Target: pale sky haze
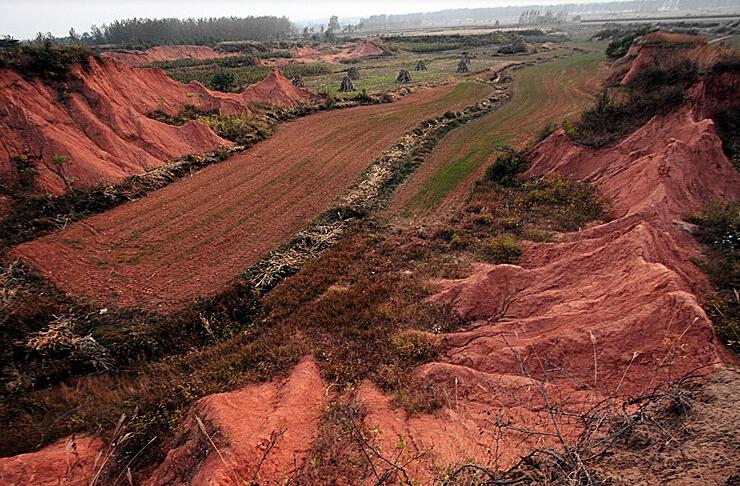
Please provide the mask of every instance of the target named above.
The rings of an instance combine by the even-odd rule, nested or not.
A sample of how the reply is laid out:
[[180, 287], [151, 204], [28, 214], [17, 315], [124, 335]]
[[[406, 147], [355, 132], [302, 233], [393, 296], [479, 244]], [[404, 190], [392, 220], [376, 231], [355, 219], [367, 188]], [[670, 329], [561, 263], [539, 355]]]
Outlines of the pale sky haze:
[[565, 0], [435, 0], [377, 0], [373, 1], [351, 0], [250, 0], [136, 0], [130, 1], [110, 0], [0, 0], [0, 35], [11, 35], [17, 38], [32, 38], [39, 32], [50, 32], [57, 36], [65, 36], [72, 26], [78, 33], [87, 32], [92, 24], [108, 23], [112, 20], [135, 17], [161, 18], [166, 17], [205, 17], [267, 15], [285, 16], [295, 21], [329, 18], [333, 14], [343, 17], [357, 17], [385, 13], [389, 14], [436, 11], [450, 8], [479, 7], [493, 7], [509, 5], [572, 3]]

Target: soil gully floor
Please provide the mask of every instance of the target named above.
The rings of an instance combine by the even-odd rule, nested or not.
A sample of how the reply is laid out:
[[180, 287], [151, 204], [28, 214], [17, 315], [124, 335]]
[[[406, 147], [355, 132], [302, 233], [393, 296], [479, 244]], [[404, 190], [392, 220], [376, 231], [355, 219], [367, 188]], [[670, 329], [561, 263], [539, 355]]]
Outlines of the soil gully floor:
[[503, 144], [520, 147], [530, 141], [548, 122], [558, 123], [567, 118], [573, 118], [591, 101], [600, 84], [601, 74], [605, 70], [599, 68], [604, 56], [599, 52], [589, 52], [525, 68], [514, 73], [513, 98], [505, 106], [450, 133], [437, 147], [431, 156], [403, 187], [399, 188], [389, 210], [389, 214], [415, 217], [428, 215], [439, 210], [453, 206], [464, 197], [473, 181], [479, 178], [484, 168], [496, 158], [497, 147]]
[[350, 186], [375, 157], [423, 119], [450, 110], [458, 110], [490, 95], [490, 88], [480, 83], [464, 82], [456, 85], [424, 89], [395, 103], [321, 113], [286, 124], [273, 137], [245, 152], [134, 202], [77, 223], [62, 231], [22, 245], [13, 253], [40, 270], [65, 291], [103, 305], [144, 307], [164, 311], [179, 307], [202, 295], [217, 291], [266, 253], [284, 241], [328, 207], [336, 197]]

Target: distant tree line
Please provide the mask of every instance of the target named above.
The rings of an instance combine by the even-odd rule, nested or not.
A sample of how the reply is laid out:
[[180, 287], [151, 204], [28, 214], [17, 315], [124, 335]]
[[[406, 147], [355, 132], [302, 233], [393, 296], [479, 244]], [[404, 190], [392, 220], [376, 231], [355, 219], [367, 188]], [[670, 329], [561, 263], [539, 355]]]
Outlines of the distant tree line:
[[[527, 8], [528, 12], [521, 18], [525, 8], [521, 6], [451, 9], [434, 12], [389, 15], [375, 15], [361, 19], [358, 31], [379, 31], [406, 28], [451, 25], [465, 25], [479, 23], [492, 23], [499, 18], [502, 23], [521, 23], [528, 25], [530, 19], [553, 20], [540, 15], [531, 15], [532, 7]], [[692, 11], [706, 9], [736, 9], [738, 0], [672, 0], [668, 2], [664, 0], [615, 0], [602, 2], [589, 1], [580, 3], [566, 3], [555, 5], [539, 5], [535, 9], [550, 9], [554, 17], [576, 17], [584, 15], [596, 15], [605, 16], [626, 12], [641, 14], [648, 14], [671, 11]]]
[[225, 41], [249, 40], [266, 41], [286, 39], [295, 29], [287, 17], [264, 16], [258, 17], [249, 16], [244, 18], [232, 17], [188, 19], [169, 18], [161, 19], [135, 18], [115, 21], [101, 26], [93, 25], [89, 32], [79, 35], [72, 30], [70, 32], [70, 39], [93, 45], [107, 44], [124, 45], [147, 45], [180, 44], [210, 45]]
[[549, 9], [543, 16], [540, 10], [532, 10], [524, 10], [521, 15], [518, 22], [521, 25], [539, 25], [558, 24], [566, 21], [566, 13], [562, 11], [555, 14]]

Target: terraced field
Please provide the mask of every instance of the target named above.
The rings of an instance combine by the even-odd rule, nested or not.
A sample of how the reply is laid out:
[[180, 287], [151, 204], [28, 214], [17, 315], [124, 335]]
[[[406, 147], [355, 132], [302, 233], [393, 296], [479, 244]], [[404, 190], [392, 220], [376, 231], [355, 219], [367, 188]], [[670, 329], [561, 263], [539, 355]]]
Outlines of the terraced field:
[[421, 90], [395, 103], [319, 113], [287, 124], [268, 140], [222, 163], [210, 167], [137, 201], [77, 223], [58, 233], [21, 245], [13, 253], [40, 270], [65, 291], [103, 305], [132, 306], [163, 310], [179, 307], [200, 296], [220, 290], [264, 254], [279, 245], [328, 207], [335, 198], [353, 183], [370, 162], [402, 135], [426, 118], [452, 110], [458, 110], [490, 95], [488, 85], [470, 81], [457, 84]]
[[[294, 63], [278, 65], [288, 78], [300, 73], [307, 88], [323, 93], [329, 93], [338, 98], [351, 97], [364, 90], [371, 94], [378, 94], [394, 88], [399, 71], [405, 69], [410, 71], [412, 78], [411, 86], [419, 86], [454, 81], [467, 76], [456, 73], [461, 52], [468, 52], [473, 58], [470, 67], [471, 71], [476, 72], [489, 69], [498, 69], [509, 63], [561, 55], [570, 51], [572, 45], [564, 45], [555, 49], [536, 53], [513, 56], [498, 56], [494, 55], [497, 48], [492, 46], [469, 49], [454, 49], [440, 52], [418, 53], [399, 50], [392, 56], [362, 59], [353, 64], [326, 62]], [[195, 80], [213, 89], [211, 82], [214, 74], [223, 71], [233, 74], [236, 86], [240, 89], [263, 80], [273, 68], [266, 66], [223, 67], [217, 63], [204, 63], [192, 66], [179, 66], [175, 63], [164, 65], [165, 71], [168, 75], [179, 82], [186, 83]], [[341, 93], [337, 91], [342, 79], [351, 65], [360, 69], [361, 78], [353, 82], [357, 92]], [[414, 71], [418, 59], [423, 59], [428, 67], [427, 71]]]
[[[422, 85], [450, 81], [466, 76], [456, 73], [462, 49], [456, 50], [427, 54], [422, 54], [407, 52], [399, 52], [390, 57], [368, 60], [358, 65], [362, 77], [352, 83], [358, 92], [365, 90], [369, 93], [380, 93], [393, 88], [400, 70], [405, 69], [411, 73], [412, 85]], [[510, 63], [562, 55], [570, 50], [567, 46], [556, 50], [517, 56], [493, 56], [496, 49], [492, 47], [467, 50], [473, 57], [470, 66], [471, 72], [501, 68]], [[341, 80], [350, 65], [335, 65], [335, 72], [306, 77], [304, 80], [308, 88], [339, 97], [353, 96], [357, 93], [338, 93]], [[428, 70], [419, 72], [413, 70], [419, 58], [424, 60]]]
[[494, 160], [502, 144], [518, 147], [524, 146], [549, 122], [559, 123], [568, 118], [572, 118], [591, 102], [599, 84], [603, 54], [599, 52], [583, 53], [514, 71], [513, 98], [504, 107], [453, 131], [439, 144], [431, 156], [413, 176], [407, 184], [398, 190], [389, 210], [392, 216], [415, 217], [425, 216], [454, 205], [463, 199], [473, 181], [479, 177], [486, 166]]

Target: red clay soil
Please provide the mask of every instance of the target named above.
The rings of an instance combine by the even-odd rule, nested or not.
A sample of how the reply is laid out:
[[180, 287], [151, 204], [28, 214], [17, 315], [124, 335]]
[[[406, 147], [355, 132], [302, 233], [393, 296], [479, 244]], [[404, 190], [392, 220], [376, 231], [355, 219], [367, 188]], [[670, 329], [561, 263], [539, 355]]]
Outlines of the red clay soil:
[[104, 305], [132, 306], [166, 310], [187, 304], [197, 297], [223, 289], [229, 281], [293, 234], [328, 207], [333, 200], [354, 182], [362, 170], [390, 144], [427, 117], [464, 107], [490, 94], [487, 88], [461, 95], [454, 85], [420, 90], [395, 103], [319, 113], [284, 125], [271, 138], [224, 162], [210, 167], [137, 201], [77, 223], [63, 231], [20, 246], [12, 252], [35, 267], [66, 291]]
[[101, 56], [118, 60], [132, 66], [138, 66], [157, 62], [187, 59], [203, 60], [236, 56], [241, 55], [238, 53], [231, 53], [216, 51], [211, 48], [206, 46], [184, 45], [179, 45], [175, 46], [158, 46], [150, 48], [145, 51], [135, 50], [116, 50], [103, 52]]
[[281, 58], [269, 60], [263, 60], [262, 64], [269, 66], [273, 66], [289, 64], [319, 62], [325, 62], [332, 63], [367, 57], [373, 57], [389, 55], [390, 53], [379, 40], [362, 40], [356, 43], [352, 43], [339, 46], [331, 52], [322, 52], [311, 47], [296, 48], [292, 51], [293, 57], [289, 58]]
[[185, 154], [205, 152], [231, 144], [200, 123], [192, 121], [182, 126], [170, 126], [147, 117], [148, 113], [158, 109], [174, 116], [187, 103], [205, 110], [218, 110], [224, 113], [248, 112], [247, 102], [238, 95], [212, 92], [196, 82], [184, 85], [169, 78], [161, 70], [133, 68], [114, 60], [100, 61], [90, 58], [88, 67], [73, 67], [62, 102], [59, 90], [39, 80], [26, 80], [13, 70], [0, 70], [0, 158], [0, 177], [11, 186], [18, 182], [18, 171], [12, 157], [26, 155], [38, 173], [35, 182], [37, 191], [60, 194], [72, 187], [83, 187], [117, 182], [129, 175], [141, 173]]
[[[326, 399], [326, 386], [313, 359], [305, 358], [295, 367], [287, 378], [277, 382], [248, 386], [235, 392], [212, 395], [198, 401], [185, 421], [183, 436], [175, 441], [181, 444], [169, 452], [163, 462], [144, 483], [149, 486], [182, 486], [252, 484], [272, 484], [277, 478], [288, 478], [301, 466], [316, 437], [320, 418], [324, 410]], [[215, 439], [221, 455], [214, 453], [195, 420], [196, 415], [205, 424], [212, 424], [219, 433]], [[194, 457], [205, 457], [202, 463], [194, 464]], [[275, 444], [261, 463], [262, 458], [271, 443]], [[220, 439], [227, 443], [219, 446]]]
[[0, 484], [7, 486], [88, 486], [93, 475], [96, 456], [102, 447], [102, 440], [95, 438], [83, 437], [65, 439], [46, 447], [40, 451], [11, 457], [0, 458]]
[[[162, 462], [142, 484], [149, 486], [229, 486], [237, 484], [273, 484], [271, 480], [289, 478], [303, 463], [318, 433], [319, 421], [326, 405], [326, 384], [322, 379], [318, 368], [313, 358], [303, 358], [286, 378], [269, 383], [251, 385], [234, 392], [211, 395], [196, 402], [181, 427], [182, 433], [172, 441], [172, 447]], [[85, 486], [91, 484], [96, 455], [107, 447], [101, 439], [83, 438], [66, 439], [35, 452], [0, 459], [0, 484], [11, 486]]]
[[733, 48], [717, 44], [708, 44], [704, 37], [691, 35], [660, 32], [655, 32], [639, 37], [630, 48], [627, 55], [618, 61], [619, 64], [630, 63], [630, 68], [620, 81], [623, 86], [628, 84], [638, 77], [640, 73], [652, 69], [668, 69], [686, 61], [693, 63], [700, 69], [704, 69], [717, 63], [719, 59], [726, 55], [730, 55]]
[[[545, 413], [534, 413], [543, 403], [542, 397], [521, 395], [529, 389], [527, 372], [540, 379], [548, 374], [551, 402], [564, 401], [561, 408], [575, 413], [606, 397], [638, 394], [705, 365], [704, 373], [719, 365], [739, 362], [720, 343], [695, 294], [707, 282], [690, 260], [701, 252], [682, 219], [712, 200], [740, 197], [740, 176], [722, 151], [720, 139], [705, 107], [716, 106], [715, 100], [723, 100], [726, 107], [740, 80], [736, 74], [725, 74], [701, 83], [692, 91], [690, 104], [671, 115], [654, 119], [616, 146], [599, 150], [576, 146], [560, 129], [537, 147], [528, 175], [562, 174], [588, 181], [612, 199], [615, 217], [613, 221], [563, 236], [561, 243], [526, 244], [522, 266], [477, 264], [468, 278], [438, 282], [439, 291], [430, 301], [447, 305], [472, 321], [469, 331], [446, 335], [447, 349], [440, 361], [424, 366], [417, 372], [423, 383], [435, 383], [447, 391], [448, 408], [434, 415], [409, 418], [388, 406], [388, 399], [371, 389], [364, 394], [370, 410], [371, 425], [384, 433], [386, 450], [390, 450], [399, 433], [411, 439], [413, 453], [433, 448], [432, 456], [417, 467], [426, 468], [428, 474], [463, 458], [493, 466], [491, 451], [500, 446], [506, 452], [497, 459], [504, 468], [520, 453], [526, 453], [531, 444], [518, 445], [518, 434], [501, 436], [496, 421], [513, 422], [517, 427], [553, 432]], [[565, 419], [559, 424], [566, 435], [579, 430]]]
[[308, 46], [298, 47], [291, 51], [293, 57], [300, 58], [309, 58], [315, 56], [319, 56], [320, 52], [312, 47]]
[[358, 57], [381, 56], [388, 54], [388, 50], [380, 43], [376, 41], [369, 40], [365, 40], [357, 43], [354, 49], [350, 52], [351, 57]]
[[242, 91], [242, 96], [247, 102], [266, 104], [281, 107], [287, 107], [309, 102], [319, 99], [319, 95], [309, 90], [294, 86], [291, 81], [286, 78], [280, 69], [275, 68], [262, 82], [251, 85]]

